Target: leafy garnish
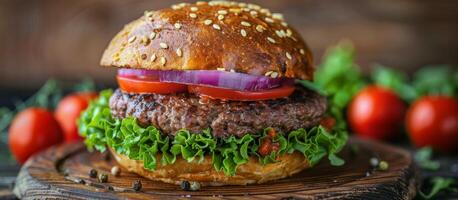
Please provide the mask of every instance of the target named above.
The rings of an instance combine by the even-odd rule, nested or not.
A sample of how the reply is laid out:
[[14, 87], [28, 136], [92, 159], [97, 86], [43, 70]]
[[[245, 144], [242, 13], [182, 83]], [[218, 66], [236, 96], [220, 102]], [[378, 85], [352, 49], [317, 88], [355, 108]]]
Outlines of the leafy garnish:
[[416, 89], [408, 83], [408, 78], [405, 74], [391, 68], [386, 67], [378, 64], [379, 65], [375, 65], [375, 69], [372, 74], [372, 78], [374, 82], [378, 85], [393, 89], [401, 98], [408, 102], [410, 102], [416, 99], [418, 95]]
[[366, 82], [358, 66], [355, 62], [354, 49], [351, 43], [347, 42], [342, 42], [337, 45], [329, 49], [323, 59], [321, 64], [315, 73], [315, 79], [313, 83], [308, 81], [298, 81], [303, 85], [308, 88], [312, 89], [328, 97], [329, 105], [328, 114], [336, 120], [336, 128], [342, 130], [346, 130], [346, 123], [344, 115], [344, 111], [347, 106], [355, 94], [365, 86]]
[[433, 151], [431, 147], [424, 147], [420, 149], [415, 153], [414, 158], [416, 162], [422, 169], [431, 170], [436, 170], [440, 168], [440, 163], [437, 161], [435, 161], [431, 160]]
[[429, 95], [435, 95], [454, 96], [458, 95], [458, 71], [453, 71], [449, 65], [428, 66], [421, 69], [414, 74], [411, 80], [402, 72], [397, 70], [380, 65], [376, 65], [376, 69], [372, 74], [372, 79], [377, 85], [381, 85], [391, 89], [397, 93], [401, 98], [407, 102], [411, 102], [422, 96]]
[[454, 178], [436, 177], [435, 177], [431, 179], [432, 187], [431, 191], [427, 194], [426, 194], [421, 191], [419, 191], [420, 196], [425, 199], [431, 199], [441, 191], [446, 190], [450, 190], [456, 192], [456, 190], [457, 188], [451, 186], [457, 184], [457, 182]]
[[269, 128], [258, 134], [247, 134], [240, 138], [233, 136], [225, 138], [214, 138], [210, 130], [205, 130], [201, 133], [192, 133], [187, 130], [179, 130], [173, 138], [162, 135], [158, 129], [152, 126], [143, 127], [138, 124], [135, 118], [129, 117], [122, 119], [114, 119], [111, 115], [108, 103], [109, 99], [112, 94], [112, 90], [106, 90], [101, 92], [98, 100], [91, 102], [87, 110], [83, 113], [78, 121], [80, 133], [85, 139], [85, 143], [90, 150], [95, 149], [101, 151], [106, 151], [107, 145], [117, 152], [127, 156], [131, 159], [143, 161], [145, 169], [154, 170], [159, 162], [163, 165], [173, 164], [178, 156], [190, 162], [194, 161], [201, 162], [206, 155], [211, 156], [214, 168], [218, 171], [222, 171], [227, 175], [235, 175], [238, 166], [248, 162], [251, 157], [257, 157], [260, 163], [265, 164], [276, 162], [276, 157], [286, 153], [301, 152], [309, 161], [312, 166], [318, 163], [326, 154], [333, 165], [341, 165], [345, 162], [336, 155], [344, 146], [348, 138], [346, 131], [336, 131], [332, 134], [320, 126], [315, 127], [309, 130], [299, 129], [291, 132], [286, 136], [279, 134], [271, 141], [279, 143], [279, 149], [266, 156], [260, 156], [257, 149], [268, 133]]
[[427, 66], [421, 69], [414, 74], [413, 78], [412, 83], [416, 90], [418, 96], [431, 95], [458, 96], [458, 71], [451, 66], [445, 65], [438, 65], [436, 66]]

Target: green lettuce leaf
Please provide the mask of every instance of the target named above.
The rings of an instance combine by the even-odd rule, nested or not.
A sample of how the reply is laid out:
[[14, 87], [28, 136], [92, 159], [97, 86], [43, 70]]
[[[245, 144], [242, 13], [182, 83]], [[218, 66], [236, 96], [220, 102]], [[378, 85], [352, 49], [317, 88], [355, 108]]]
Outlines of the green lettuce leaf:
[[301, 129], [293, 131], [286, 135], [279, 134], [271, 140], [279, 144], [278, 151], [274, 151], [266, 156], [261, 156], [258, 152], [258, 148], [267, 135], [270, 128], [266, 128], [261, 134], [247, 134], [240, 138], [233, 136], [225, 138], [214, 138], [209, 129], [196, 134], [184, 129], [177, 132], [173, 138], [162, 135], [159, 129], [152, 126], [141, 127], [135, 118], [129, 117], [122, 119], [114, 119], [111, 115], [109, 107], [109, 99], [112, 94], [112, 90], [106, 90], [101, 92], [98, 99], [90, 103], [88, 109], [82, 113], [78, 122], [80, 133], [85, 139], [86, 144], [89, 150], [106, 151], [108, 146], [131, 159], [143, 161], [145, 169], [155, 170], [159, 162], [163, 165], [173, 164], [179, 156], [189, 162], [201, 162], [207, 154], [211, 156], [214, 168], [218, 171], [223, 171], [226, 175], [234, 176], [239, 166], [248, 162], [251, 157], [257, 157], [260, 163], [265, 164], [276, 162], [277, 156], [298, 151], [308, 158], [312, 166], [316, 164], [327, 155], [332, 165], [341, 165], [345, 162], [336, 155], [344, 146], [348, 138], [346, 131], [336, 131], [332, 134], [320, 126], [315, 127], [309, 130]]

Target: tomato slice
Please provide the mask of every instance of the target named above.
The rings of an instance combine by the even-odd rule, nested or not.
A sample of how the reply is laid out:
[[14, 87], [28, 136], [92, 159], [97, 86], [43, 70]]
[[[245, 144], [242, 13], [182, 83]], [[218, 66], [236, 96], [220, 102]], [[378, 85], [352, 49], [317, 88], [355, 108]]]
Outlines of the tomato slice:
[[210, 98], [217, 99], [229, 100], [244, 101], [253, 101], [273, 99], [279, 98], [286, 97], [292, 94], [295, 89], [294, 85], [285, 85], [278, 88], [271, 89], [262, 91], [254, 91], [256, 92], [248, 91], [241, 91], [221, 88], [201, 86], [189, 85], [188, 90], [189, 92], [206, 96]]
[[141, 79], [133, 77], [127, 77], [117, 76], [118, 86], [119, 84], [120, 89], [126, 92], [139, 93], [146, 93], [167, 94], [183, 92], [187, 91], [187, 86], [182, 84], [174, 83], [168, 83], [150, 80], [148, 79]]

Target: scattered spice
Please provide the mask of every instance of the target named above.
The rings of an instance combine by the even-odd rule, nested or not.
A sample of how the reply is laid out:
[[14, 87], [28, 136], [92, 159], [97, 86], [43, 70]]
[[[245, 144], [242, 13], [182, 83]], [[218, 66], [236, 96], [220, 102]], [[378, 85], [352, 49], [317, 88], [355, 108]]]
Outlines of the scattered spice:
[[195, 191], [200, 190], [201, 186], [199, 182], [192, 181], [194, 182], [190, 182], [190, 189], [191, 191]]
[[380, 162], [381, 161], [377, 158], [375, 157], [371, 157], [373, 158], [370, 158], [369, 163], [370, 161], [370, 166], [373, 168], [377, 168], [379, 166]]
[[182, 190], [189, 191], [190, 189], [190, 182], [188, 181], [182, 181], [180, 185]]
[[136, 191], [140, 191], [142, 187], [142, 184], [140, 180], [135, 180], [132, 184], [132, 188]]
[[97, 170], [93, 169], [92, 168], [89, 172], [89, 177], [92, 178], [96, 178], [98, 173]]
[[113, 168], [112, 166], [111, 173], [111, 174], [115, 176], [119, 176], [121, 172], [119, 167], [118, 166], [114, 166]]
[[69, 169], [65, 169], [63, 172], [64, 176], [68, 176], [69, 174]]
[[384, 171], [389, 169], [389, 165], [388, 162], [384, 161], [380, 161], [378, 168], [380, 170]]
[[101, 174], [98, 176], [98, 180], [100, 183], [104, 183], [108, 182], [108, 175], [106, 174]]

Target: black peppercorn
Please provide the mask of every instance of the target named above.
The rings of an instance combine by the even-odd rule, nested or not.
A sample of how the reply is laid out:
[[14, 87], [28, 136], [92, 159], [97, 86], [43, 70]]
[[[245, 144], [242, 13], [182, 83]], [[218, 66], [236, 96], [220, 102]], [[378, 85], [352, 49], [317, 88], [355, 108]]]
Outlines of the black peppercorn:
[[108, 190], [113, 191], [114, 191], [114, 190], [113, 186], [109, 185], [111, 186], [108, 186]]
[[181, 189], [186, 191], [190, 190], [190, 185], [189, 181], [182, 181], [180, 187], [181, 185]]
[[132, 188], [136, 191], [140, 191], [142, 187], [142, 184], [140, 180], [135, 180], [132, 185]]
[[98, 177], [98, 181], [102, 183], [106, 183], [108, 180], [108, 175], [106, 174], [100, 174]]
[[98, 174], [97, 170], [93, 169], [92, 168], [89, 172], [89, 177], [92, 178], [97, 178], [97, 174]]

